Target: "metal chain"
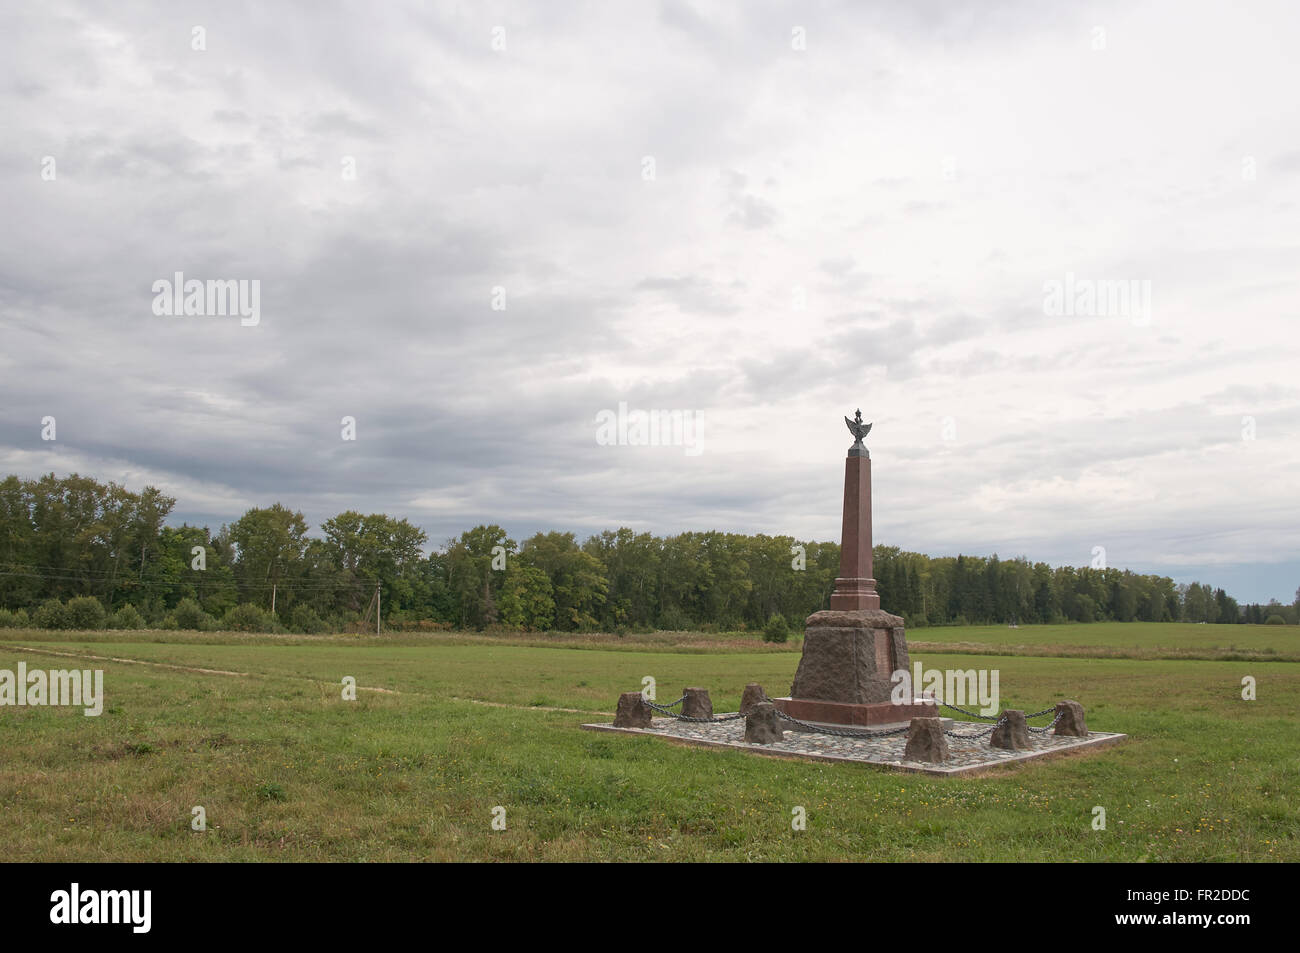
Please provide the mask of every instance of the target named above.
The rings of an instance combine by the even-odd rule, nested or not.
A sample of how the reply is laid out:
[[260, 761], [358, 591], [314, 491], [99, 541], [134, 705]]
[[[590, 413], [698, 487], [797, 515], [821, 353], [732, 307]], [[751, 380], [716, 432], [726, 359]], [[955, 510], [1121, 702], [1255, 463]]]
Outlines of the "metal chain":
[[[944, 730], [945, 735], [957, 739], [965, 739], [980, 738], [991, 734], [1000, 725], [1005, 721], [1005, 716], [1002, 716], [995, 725], [980, 731], [960, 734], [950, 730]], [[1039, 734], [1045, 734], [1055, 727], [1064, 714], [1059, 711], [1051, 723], [1043, 727], [1026, 726], [1028, 731]], [[1040, 711], [1040, 715], [1046, 713]]]
[[996, 730], [996, 726], [990, 726], [980, 731], [967, 733], [959, 733], [945, 729], [943, 733], [948, 737], [959, 740], [977, 739], [989, 736]]
[[1000, 716], [984, 716], [977, 713], [967, 711], [959, 707], [940, 702], [936, 702], [939, 706], [953, 710], [969, 717], [991, 721], [997, 721]]
[[1005, 721], [1005, 716], [1000, 716], [995, 724], [986, 728], [976, 732], [958, 733], [950, 729], [944, 729], [944, 734], [949, 737], [960, 740], [981, 738], [992, 734], [996, 729], [1000, 725]]
[[667, 716], [676, 718], [681, 717], [678, 713], [672, 711], [670, 707], [659, 705], [643, 697], [643, 702], [649, 707]]
[[[936, 702], [939, 706], [953, 710], [969, 717], [990, 721], [995, 721], [999, 720], [1001, 716], [984, 716], [974, 712], [967, 711], [959, 707], [940, 702]], [[1052, 712], [1056, 709], [1054, 705], [1041, 711], [1034, 713], [1025, 715], [1027, 720], [1042, 716]]]
[[1058, 712], [1056, 716], [1050, 724], [1041, 728], [1031, 726], [1027, 726], [1029, 731], [1042, 734], [1047, 732], [1053, 728], [1058, 723], [1064, 712]]
[[[775, 714], [781, 719], [809, 731], [838, 737], [881, 738], [899, 735], [908, 731], [911, 725], [885, 731], [841, 729], [802, 721], [776, 708]], [[642, 696], [646, 705], [661, 714], [675, 719], [692, 723], [719, 723], [737, 720], [747, 716], [739, 712], [732, 714], [707, 718], [684, 715], [670, 710], [684, 702], [686, 695], [665, 705], [660, 705]], [[959, 733], [949, 729], [942, 730], [946, 736], [959, 740], [981, 738], [992, 734], [1006, 719], [1005, 713], [995, 716], [984, 716], [945, 703], [937, 702], [941, 706], [971, 717], [995, 722], [995, 724], [977, 732]], [[1048, 732], [1057, 724], [1062, 716], [1062, 712], [1058, 712], [1050, 724], [1044, 727], [1027, 726], [1029, 731], [1041, 734]], [[1026, 719], [1039, 717], [1055, 710], [1054, 706], [1036, 713], [1025, 715]]]
[[776, 709], [776, 715], [783, 720], [799, 726], [809, 731], [841, 737], [880, 738], [901, 734], [909, 730], [911, 725], [885, 731], [852, 730], [840, 729], [827, 726], [804, 722], [787, 714], [779, 709]]
[[679, 704], [684, 698], [672, 703], [671, 706], [662, 706], [643, 698], [644, 703], [649, 707], [667, 716], [683, 721], [695, 723], [714, 723], [732, 721], [746, 716], [740, 713], [707, 718], [703, 717], [687, 716], [670, 710], [672, 706]]

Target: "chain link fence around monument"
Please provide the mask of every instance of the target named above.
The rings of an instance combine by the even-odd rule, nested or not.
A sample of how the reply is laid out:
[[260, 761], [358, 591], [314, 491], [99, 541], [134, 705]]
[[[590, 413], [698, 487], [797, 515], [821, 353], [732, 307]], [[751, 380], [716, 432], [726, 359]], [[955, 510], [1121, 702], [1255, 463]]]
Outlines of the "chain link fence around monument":
[[[778, 709], [776, 713], [778, 718], [803, 730], [838, 737], [875, 739], [901, 735], [909, 732], [910, 724], [897, 728], [878, 731], [867, 729], [849, 729], [802, 721]], [[643, 697], [644, 704], [665, 716], [690, 723], [718, 723], [734, 721], [747, 716], [740, 712], [720, 716], [704, 717], [689, 716], [671, 710], [686, 701], [684, 696], [665, 705], [660, 705]], [[994, 716], [986, 716], [938, 701], [939, 706], [972, 718], [995, 722], [994, 724], [975, 732], [957, 732], [951, 729], [944, 729], [944, 734], [952, 739], [967, 740], [990, 736], [1006, 719], [1005, 713]], [[1030, 732], [1042, 735], [1050, 731], [1060, 720], [1062, 714], [1053, 706], [1025, 716], [1026, 721], [1057, 711], [1056, 716], [1050, 724], [1040, 727], [1025, 725]]]

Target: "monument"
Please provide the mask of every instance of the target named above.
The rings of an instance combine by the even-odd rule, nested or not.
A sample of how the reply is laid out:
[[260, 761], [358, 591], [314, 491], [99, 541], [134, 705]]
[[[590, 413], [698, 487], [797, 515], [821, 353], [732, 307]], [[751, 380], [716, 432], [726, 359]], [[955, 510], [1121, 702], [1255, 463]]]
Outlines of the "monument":
[[913, 699], [898, 705], [891, 701], [893, 671], [910, 669], [903, 619], [882, 610], [872, 574], [872, 520], [870, 456], [863, 442], [873, 424], [863, 424], [860, 409], [853, 420], [843, 418], [855, 440], [847, 455], [845, 467], [840, 567], [828, 608], [811, 614], [805, 621], [805, 638], [800, 663], [788, 698], [771, 699], [784, 713], [803, 721], [835, 725], [871, 726], [904, 723], [915, 717], [937, 717], [937, 705], [932, 698]]
[[[843, 418], [854, 438], [845, 465], [840, 567], [827, 607], [807, 617], [801, 659], [788, 697], [768, 698], [760, 683], [746, 684], [738, 712], [716, 715], [705, 688], [686, 688], [678, 702], [660, 706], [634, 691], [621, 694], [614, 723], [583, 724], [586, 730], [658, 734], [681, 743], [728, 749], [755, 750], [774, 756], [838, 762], [849, 761], [945, 776], [982, 771], [991, 766], [1051, 756], [1068, 750], [1114, 744], [1126, 735], [1088, 730], [1083, 707], [1073, 699], [1057, 702], [1053, 724], [1034, 728], [1027, 722], [1052, 711], [1003, 710], [992, 726], [962, 721], [965, 731], [953, 731], [954, 720], [939, 717], [939, 702], [933, 697], [894, 698], [893, 672], [911, 670], [903, 619], [883, 610], [873, 574], [871, 462], [863, 440], [872, 428], [857, 411], [854, 419]], [[847, 746], [839, 739], [845, 736], [860, 739]]]

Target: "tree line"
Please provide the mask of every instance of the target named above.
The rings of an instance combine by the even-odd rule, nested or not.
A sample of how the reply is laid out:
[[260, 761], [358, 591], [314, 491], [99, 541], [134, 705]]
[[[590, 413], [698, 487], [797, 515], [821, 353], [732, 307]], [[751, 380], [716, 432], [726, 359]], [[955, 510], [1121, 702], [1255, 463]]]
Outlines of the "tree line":
[[[478, 525], [428, 553], [426, 533], [403, 518], [347, 511], [325, 520], [313, 536], [302, 513], [280, 504], [253, 508], [220, 529], [166, 523], [177, 501], [152, 486], [138, 492], [75, 474], [60, 478], [51, 473], [34, 480], [10, 476], [0, 482], [0, 607], [8, 619], [60, 626], [100, 618], [120, 627], [245, 628], [314, 632], [356, 627], [380, 614], [389, 628], [507, 628], [549, 631], [737, 630], [762, 628], [776, 615], [795, 623], [827, 604], [840, 561], [836, 543], [709, 531], [660, 536], [621, 527], [580, 540], [571, 532], [540, 532], [518, 543], [498, 525]], [[1265, 622], [1271, 615], [1295, 622], [1296, 606], [1241, 606], [1221, 589], [1114, 569], [1079, 568], [991, 556], [931, 557], [889, 546], [875, 547], [875, 571], [883, 608], [904, 617], [908, 625], [1120, 621]]]

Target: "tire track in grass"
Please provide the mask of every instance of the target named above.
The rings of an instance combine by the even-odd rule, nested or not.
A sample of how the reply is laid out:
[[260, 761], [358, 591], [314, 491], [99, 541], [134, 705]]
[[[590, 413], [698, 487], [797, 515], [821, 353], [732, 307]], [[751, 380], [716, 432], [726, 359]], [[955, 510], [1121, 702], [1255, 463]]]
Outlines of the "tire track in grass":
[[587, 715], [606, 715], [613, 716], [615, 712], [608, 712], [569, 708], [532, 705], [524, 706], [456, 696], [447, 696], [450, 700], [466, 702], [490, 707], [507, 708], [511, 709], [571, 713]]
[[[93, 655], [60, 651], [13, 644], [14, 649], [38, 654], [95, 661], [140, 665], [194, 673], [232, 677], [244, 677], [279, 678], [309, 681], [317, 685], [321, 681], [307, 676], [277, 675], [195, 667], [122, 657]], [[542, 706], [524, 706], [456, 696], [446, 696], [449, 700], [476, 704], [484, 706], [520, 710], [571, 713], [587, 715], [613, 715], [613, 713], [569, 708]], [[387, 688], [357, 685], [358, 690], [394, 695], [408, 694], [435, 697], [423, 692], [405, 692]]]
[[92, 655], [51, 650], [19, 645], [15, 644], [13, 648], [38, 654], [98, 661], [103, 661], [150, 666], [197, 673], [244, 677], [248, 677], [251, 673], [214, 669], [209, 669], [121, 657]]

